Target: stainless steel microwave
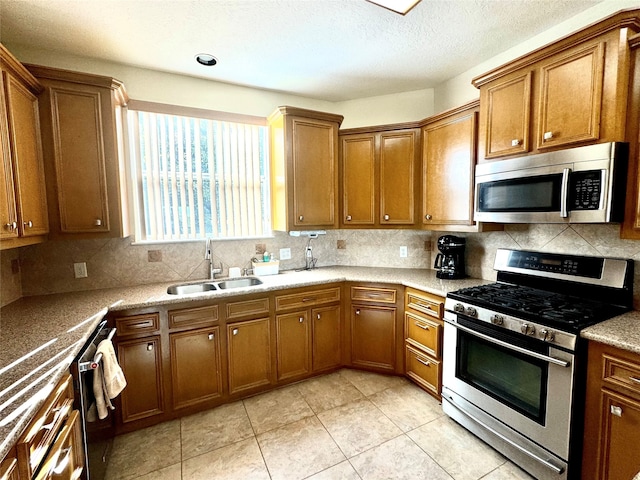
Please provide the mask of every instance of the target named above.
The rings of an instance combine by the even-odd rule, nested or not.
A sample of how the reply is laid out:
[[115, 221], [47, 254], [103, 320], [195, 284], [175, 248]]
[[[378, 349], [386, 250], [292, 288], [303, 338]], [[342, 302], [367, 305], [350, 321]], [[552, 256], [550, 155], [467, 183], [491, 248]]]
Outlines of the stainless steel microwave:
[[551, 152], [506, 160], [483, 163], [476, 166], [475, 177], [475, 221], [506, 223], [596, 223], [619, 222], [623, 221], [628, 161], [628, 143], [612, 142]]

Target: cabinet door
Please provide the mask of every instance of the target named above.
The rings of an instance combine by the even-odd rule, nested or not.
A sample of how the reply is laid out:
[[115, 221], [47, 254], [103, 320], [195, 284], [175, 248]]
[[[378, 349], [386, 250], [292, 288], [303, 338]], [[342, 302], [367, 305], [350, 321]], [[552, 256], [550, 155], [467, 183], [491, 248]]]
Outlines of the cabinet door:
[[64, 426], [59, 433], [55, 443], [49, 452], [40, 469], [34, 477], [34, 480], [74, 480], [80, 478], [84, 469], [85, 463], [83, 448], [83, 440], [81, 431], [79, 411], [74, 410]]
[[222, 393], [222, 379], [220, 349], [219, 326], [199, 330], [170, 334], [173, 399], [173, 408], [178, 409], [219, 397]]
[[531, 87], [531, 71], [488, 88], [486, 93], [487, 105], [482, 107], [486, 124], [485, 157], [488, 159], [506, 155], [523, 154], [529, 152]]
[[541, 80], [540, 113], [538, 137], [538, 148], [547, 148], [581, 142], [598, 140], [600, 132], [600, 114], [601, 110], [604, 64], [604, 44], [599, 43], [578, 50], [547, 65], [541, 67]]
[[276, 338], [277, 360], [277, 380], [279, 381], [294, 377], [303, 376], [311, 372], [311, 347], [310, 343], [311, 331], [309, 326], [308, 311], [300, 311], [276, 316]]
[[311, 226], [336, 226], [337, 196], [337, 125], [330, 122], [314, 121], [298, 118], [292, 118], [292, 140], [293, 144], [292, 159], [293, 197], [293, 225], [298, 227]]
[[122, 412], [122, 421], [125, 423], [160, 414], [164, 412], [164, 402], [162, 372], [162, 360], [160, 345], [160, 336], [152, 336], [133, 340], [118, 342], [118, 358], [127, 382], [127, 386], [121, 394]]
[[103, 108], [109, 106], [110, 94], [109, 90], [80, 86], [69, 88], [54, 87], [49, 87], [53, 141], [53, 160], [55, 171], [60, 222], [60, 231], [67, 233], [94, 232], [109, 232], [109, 218], [105, 164], [105, 145], [103, 133], [107, 125], [103, 125]]
[[380, 134], [380, 213], [380, 225], [410, 225], [415, 223], [415, 210], [414, 206], [416, 193], [415, 179], [417, 175], [416, 158], [418, 152], [419, 130], [398, 131]]
[[423, 128], [423, 225], [473, 225], [473, 201], [476, 140], [476, 111]]
[[342, 181], [343, 191], [343, 203], [342, 222], [345, 226], [354, 225], [374, 225], [376, 212], [375, 175], [375, 134], [363, 134], [361, 135], [347, 135], [341, 138]]
[[602, 422], [600, 437], [600, 465], [598, 478], [605, 480], [632, 479], [640, 470], [640, 457], [638, 450], [640, 443], [640, 403], [629, 398], [606, 390], [602, 390], [602, 410], [601, 414]]
[[314, 372], [327, 369], [335, 368], [341, 365], [341, 307], [339, 305], [316, 308], [311, 311], [312, 327], [312, 363]]
[[227, 325], [228, 362], [229, 366], [229, 393], [233, 394], [261, 386], [270, 384], [272, 376], [271, 369], [271, 347], [269, 319], [265, 318]]
[[4, 84], [8, 110], [10, 142], [14, 169], [14, 181], [16, 185], [16, 197], [19, 218], [18, 227], [20, 236], [29, 236], [42, 235], [48, 233], [48, 217], [43, 163], [37, 98], [15, 78], [4, 71]]
[[353, 365], [391, 371], [395, 370], [396, 348], [396, 308], [360, 305], [352, 305], [351, 318], [351, 353]]
[[8, 119], [7, 115], [3, 75], [0, 74], [0, 239], [10, 238], [14, 238], [18, 236], [17, 220], [17, 215], [14, 191], [14, 184], [10, 151]]

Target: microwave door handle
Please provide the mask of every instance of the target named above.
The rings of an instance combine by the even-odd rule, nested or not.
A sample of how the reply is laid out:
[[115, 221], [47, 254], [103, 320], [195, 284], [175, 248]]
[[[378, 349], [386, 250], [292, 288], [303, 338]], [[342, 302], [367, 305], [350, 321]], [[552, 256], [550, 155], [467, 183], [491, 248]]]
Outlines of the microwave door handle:
[[569, 184], [569, 180], [571, 169], [567, 168], [563, 168], [562, 179], [560, 198], [560, 215], [562, 218], [566, 218], [569, 216], [568, 211], [568, 198]]

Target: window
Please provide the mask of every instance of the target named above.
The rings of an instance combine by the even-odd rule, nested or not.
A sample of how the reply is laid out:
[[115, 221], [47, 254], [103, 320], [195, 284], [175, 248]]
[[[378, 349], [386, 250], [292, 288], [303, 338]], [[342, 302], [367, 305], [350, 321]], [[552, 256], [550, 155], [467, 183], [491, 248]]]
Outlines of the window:
[[247, 238], [271, 235], [268, 171], [268, 128], [264, 119], [260, 118], [130, 101], [128, 113], [128, 128], [132, 177], [133, 181], [136, 241], [168, 241], [209, 238]]

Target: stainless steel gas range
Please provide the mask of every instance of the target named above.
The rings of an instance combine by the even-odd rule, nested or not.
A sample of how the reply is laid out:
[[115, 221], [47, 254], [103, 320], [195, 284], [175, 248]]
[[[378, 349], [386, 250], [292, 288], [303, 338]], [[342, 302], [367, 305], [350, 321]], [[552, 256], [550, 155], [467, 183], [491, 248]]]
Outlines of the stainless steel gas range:
[[630, 310], [632, 306], [634, 264], [631, 260], [500, 249], [496, 255], [497, 283], [459, 290], [448, 294], [445, 303], [442, 400], [444, 412], [538, 479], [579, 479], [580, 475], [586, 360], [586, 342], [580, 339], [579, 333], [583, 328]]

